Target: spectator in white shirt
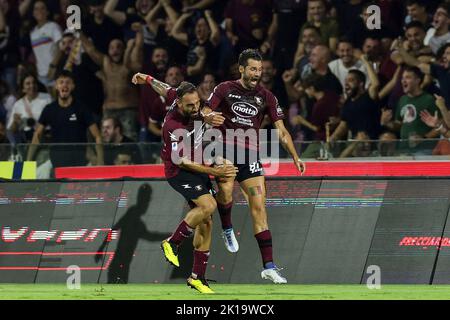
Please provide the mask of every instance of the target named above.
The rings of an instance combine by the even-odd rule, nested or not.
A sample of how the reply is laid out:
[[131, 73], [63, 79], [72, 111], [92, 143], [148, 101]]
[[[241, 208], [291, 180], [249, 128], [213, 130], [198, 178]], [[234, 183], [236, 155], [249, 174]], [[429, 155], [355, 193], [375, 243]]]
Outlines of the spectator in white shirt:
[[425, 44], [430, 46], [435, 55], [441, 47], [450, 41], [450, 30], [449, 32], [450, 24], [450, 4], [446, 3], [441, 3], [438, 7], [434, 15], [432, 25], [434, 26], [428, 30], [427, 35], [425, 39]]
[[43, 1], [38, 1], [34, 3], [33, 12], [33, 16], [38, 24], [32, 30], [30, 35], [31, 43], [36, 60], [37, 68], [39, 77], [39, 81], [48, 87], [53, 85], [53, 81], [48, 78], [48, 71], [57, 49], [57, 43], [62, 37], [62, 32], [60, 26], [56, 23], [48, 20], [49, 12], [46, 3]]
[[[339, 58], [330, 62], [329, 67], [331, 71], [338, 79], [343, 87], [345, 86], [345, 80], [350, 70], [354, 69], [358, 70], [362, 72], [367, 76], [367, 72], [362, 62], [354, 56], [354, 51], [353, 44], [349, 40], [345, 39], [341, 39], [338, 44], [337, 50], [337, 54]], [[371, 83], [367, 84], [367, 86]]]
[[16, 139], [16, 142], [26, 142], [27, 140], [31, 140], [35, 125], [37, 122], [45, 106], [52, 102], [51, 96], [46, 93], [38, 92], [38, 86], [36, 77], [30, 74], [24, 77], [21, 83], [20, 91], [24, 96], [14, 104], [7, 126]]

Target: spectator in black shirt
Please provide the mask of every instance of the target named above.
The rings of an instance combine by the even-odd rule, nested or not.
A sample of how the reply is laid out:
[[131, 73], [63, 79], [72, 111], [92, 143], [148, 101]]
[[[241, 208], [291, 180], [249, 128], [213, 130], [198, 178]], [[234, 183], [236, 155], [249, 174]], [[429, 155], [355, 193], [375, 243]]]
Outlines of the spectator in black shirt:
[[198, 83], [201, 81], [201, 75], [208, 70], [210, 71], [216, 68], [216, 57], [215, 52], [220, 40], [220, 32], [217, 24], [212, 17], [212, 13], [210, 10], [206, 10], [204, 15], [199, 16], [195, 21], [194, 34], [191, 34], [182, 30], [187, 20], [192, 16], [192, 12], [181, 15], [175, 24], [172, 33], [173, 37], [184, 45], [189, 47], [187, 54], [187, 75], [191, 82]]
[[139, 164], [143, 162], [138, 148], [134, 141], [128, 137], [123, 135], [122, 130], [122, 124], [117, 118], [113, 117], [105, 117], [102, 121], [102, 140], [104, 144], [105, 152], [105, 165], [113, 165], [118, 157], [121, 159], [123, 154], [132, 156], [131, 157], [130, 161], [135, 164]]
[[67, 71], [62, 71], [56, 79], [57, 100], [46, 106], [42, 112], [29, 149], [27, 158], [30, 162], [33, 159], [37, 146], [40, 142], [44, 132], [45, 127], [50, 126], [51, 142], [60, 145], [53, 145], [50, 149], [50, 157], [53, 167], [82, 166], [87, 165], [86, 152], [86, 147], [83, 145], [66, 145], [74, 143], [87, 143], [87, 130], [95, 137], [97, 157], [97, 165], [103, 165], [103, 152], [101, 136], [100, 132], [96, 124], [92, 113], [88, 111], [86, 107], [73, 97], [72, 93], [75, 88], [75, 84], [72, 74]]
[[110, 42], [114, 39], [123, 39], [123, 33], [120, 27], [109, 17], [104, 14], [105, 0], [88, 0], [89, 15], [88, 15], [87, 20], [83, 25], [83, 30], [86, 35], [91, 38], [96, 48], [103, 53], [106, 54], [108, 53], [108, 47]]
[[361, 58], [367, 70], [370, 80], [370, 85], [367, 91], [365, 90], [366, 76], [360, 70], [350, 70], [345, 82], [345, 92], [347, 99], [341, 111], [341, 120], [338, 126], [328, 140], [335, 141], [339, 139], [346, 139], [349, 129], [353, 137], [363, 130], [372, 139], [377, 139], [380, 128], [380, 119], [381, 113], [377, 102], [378, 98], [378, 93], [379, 83], [378, 78], [372, 66], [368, 61], [367, 57], [363, 55]]

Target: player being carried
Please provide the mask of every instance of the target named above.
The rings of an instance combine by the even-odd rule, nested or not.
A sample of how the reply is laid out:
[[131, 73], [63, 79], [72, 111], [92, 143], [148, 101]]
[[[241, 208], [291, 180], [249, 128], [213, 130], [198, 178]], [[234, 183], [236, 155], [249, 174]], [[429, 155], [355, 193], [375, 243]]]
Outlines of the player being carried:
[[[213, 121], [217, 110], [225, 118], [224, 123], [218, 127], [222, 133], [222, 140], [224, 149], [222, 154], [226, 158], [225, 163], [231, 161], [238, 169], [237, 176], [232, 178], [216, 178], [219, 189], [216, 199], [221, 220], [225, 245], [230, 252], [237, 252], [239, 247], [234, 234], [231, 220], [232, 196], [235, 177], [239, 183], [244, 195], [248, 201], [253, 222], [253, 231], [261, 253], [264, 269], [261, 273], [261, 277], [277, 283], [287, 283], [286, 279], [282, 276], [274, 263], [272, 249], [272, 236], [268, 226], [265, 204], [266, 197], [265, 180], [259, 154], [259, 139], [249, 141], [240, 139], [235, 143], [236, 134], [229, 135], [239, 129], [246, 131], [258, 132], [265, 116], [267, 114], [277, 130], [281, 143], [291, 156], [298, 171], [303, 174], [305, 170], [305, 165], [299, 158], [292, 141], [291, 137], [283, 123], [284, 115], [276, 97], [268, 90], [259, 85], [262, 72], [262, 58], [258, 51], [253, 49], [246, 49], [240, 54], [238, 62], [241, 76], [239, 80], [222, 82], [217, 86], [202, 110], [206, 122], [214, 125]], [[227, 158], [231, 147], [234, 156]], [[244, 156], [245, 161], [237, 161]]]
[[[209, 175], [227, 179], [235, 177], [237, 169], [231, 165], [216, 167], [212, 167], [194, 162], [193, 154], [196, 148], [201, 147], [201, 143], [204, 126], [194, 128], [194, 120], [202, 120], [200, 113], [200, 99], [196, 87], [188, 82], [182, 82], [176, 90], [168, 85], [146, 74], [138, 73], [133, 76], [132, 83], [137, 84], [149, 84], [160, 95], [164, 97], [173, 104], [165, 117], [162, 131], [163, 147], [161, 153], [161, 157], [164, 163], [165, 175], [169, 184], [187, 200], [191, 209], [170, 237], [162, 242], [161, 247], [168, 262], [175, 266], [179, 267], [178, 252], [178, 247], [194, 233], [194, 262], [191, 276], [187, 280], [187, 285], [203, 293], [213, 293], [205, 278], [206, 268], [210, 253], [212, 222], [211, 217], [217, 205], [214, 197], [215, 193]], [[211, 122], [217, 125], [223, 122], [223, 117], [215, 116]], [[179, 154], [179, 161], [174, 161]], [[196, 139], [188, 139], [193, 135]]]

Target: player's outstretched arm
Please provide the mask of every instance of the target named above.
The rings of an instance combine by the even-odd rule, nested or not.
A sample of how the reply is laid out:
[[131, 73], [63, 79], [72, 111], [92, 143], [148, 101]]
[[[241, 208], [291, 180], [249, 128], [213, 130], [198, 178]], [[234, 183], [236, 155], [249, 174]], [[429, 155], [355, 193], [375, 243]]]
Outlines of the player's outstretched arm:
[[141, 73], [136, 73], [132, 78], [132, 83], [135, 84], [149, 84], [160, 96], [167, 97], [167, 93], [170, 88], [171, 88], [170, 85], [156, 79], [149, 75]]
[[304, 174], [306, 170], [306, 166], [304, 162], [300, 160], [300, 159], [294, 146], [291, 136], [285, 126], [283, 120], [279, 120], [273, 123], [276, 129], [278, 129], [279, 137], [281, 143], [284, 148], [291, 156], [297, 169], [302, 173], [300, 174]]

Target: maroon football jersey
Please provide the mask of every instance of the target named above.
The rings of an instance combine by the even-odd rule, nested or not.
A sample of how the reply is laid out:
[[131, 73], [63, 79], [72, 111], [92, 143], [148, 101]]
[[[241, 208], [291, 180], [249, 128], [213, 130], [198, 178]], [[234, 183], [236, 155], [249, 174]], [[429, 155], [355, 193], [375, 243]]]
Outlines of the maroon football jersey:
[[[243, 87], [238, 79], [235, 81], [227, 81], [218, 85], [206, 103], [213, 111], [221, 112], [225, 119], [224, 124], [219, 128], [222, 132], [225, 143], [233, 144], [237, 142], [226, 139], [225, 132], [226, 129], [244, 129], [242, 130], [253, 129], [257, 131], [260, 129], [264, 116], [268, 114], [272, 122], [284, 119], [284, 115], [276, 97], [268, 90], [258, 84], [254, 90], [249, 90]], [[254, 149], [258, 148], [258, 140], [255, 145], [251, 141], [245, 141], [245, 148]]]
[[[172, 105], [165, 117], [162, 127], [162, 134], [163, 146], [161, 152], [161, 158], [164, 164], [166, 178], [170, 178], [176, 176], [180, 169], [173, 161], [173, 153], [181, 157], [186, 157], [192, 161], [200, 163], [202, 162], [202, 139], [205, 128], [205, 124], [199, 113], [196, 117], [187, 118], [182, 115], [179, 110], [176, 101], [176, 92], [173, 88], [169, 90], [175, 92], [175, 94], [168, 94], [167, 97], [173, 97]], [[190, 141], [190, 145], [186, 146], [186, 141]], [[186, 150], [190, 150], [190, 152], [186, 152]]]

